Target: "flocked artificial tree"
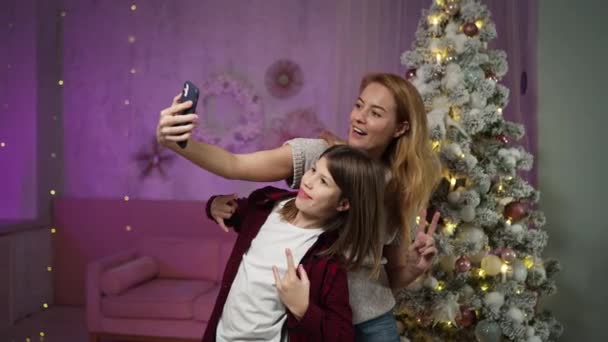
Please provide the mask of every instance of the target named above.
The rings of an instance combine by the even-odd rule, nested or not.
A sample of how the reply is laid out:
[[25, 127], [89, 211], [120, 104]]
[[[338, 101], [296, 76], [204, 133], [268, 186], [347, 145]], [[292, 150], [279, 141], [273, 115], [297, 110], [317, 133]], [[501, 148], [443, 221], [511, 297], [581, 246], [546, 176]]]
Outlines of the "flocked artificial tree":
[[486, 7], [477, 0], [435, 0], [420, 21], [412, 50], [403, 54], [402, 63], [408, 67], [406, 77], [419, 89], [427, 109], [433, 147], [439, 155], [444, 168], [443, 180], [433, 196], [430, 207], [440, 211], [442, 216], [436, 237], [439, 253], [437, 262], [429, 272], [397, 295], [396, 313], [405, 338], [414, 341], [479, 341], [483, 342], [516, 341], [538, 342], [555, 340], [561, 333], [562, 327], [549, 312], [540, 312], [538, 305], [540, 298], [557, 291], [553, 278], [560, 266], [555, 260], [542, 260], [541, 254], [548, 241], [544, 214], [535, 209], [540, 194], [519, 174], [532, 168], [533, 157], [515, 142], [525, 134], [522, 125], [504, 120], [502, 115], [509, 96], [509, 89], [499, 83], [508, 70], [505, 51], [488, 49], [488, 42], [496, 37], [496, 31]]

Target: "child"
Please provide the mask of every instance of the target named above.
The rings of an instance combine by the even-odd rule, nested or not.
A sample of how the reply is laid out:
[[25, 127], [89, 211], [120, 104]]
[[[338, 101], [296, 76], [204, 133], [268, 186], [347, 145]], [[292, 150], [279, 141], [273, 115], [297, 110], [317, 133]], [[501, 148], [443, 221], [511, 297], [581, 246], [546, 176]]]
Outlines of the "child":
[[[222, 285], [206, 330], [203, 341], [304, 341], [354, 341], [354, 335], [346, 272], [358, 268], [371, 257], [377, 271], [380, 267], [382, 234], [379, 228], [384, 221], [383, 205], [385, 181], [385, 169], [362, 151], [343, 145], [329, 148], [304, 176], [297, 194], [284, 190], [268, 187], [255, 191], [246, 199], [238, 199], [237, 210], [227, 222], [239, 234], [224, 273]], [[287, 265], [282, 264], [286, 257]]]

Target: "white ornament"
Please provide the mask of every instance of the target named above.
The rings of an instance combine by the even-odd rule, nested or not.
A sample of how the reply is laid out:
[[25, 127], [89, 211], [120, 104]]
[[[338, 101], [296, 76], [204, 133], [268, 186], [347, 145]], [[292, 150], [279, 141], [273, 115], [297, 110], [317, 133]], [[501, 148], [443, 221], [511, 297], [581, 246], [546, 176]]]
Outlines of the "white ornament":
[[468, 224], [463, 224], [459, 230], [456, 239], [461, 242], [468, 243], [472, 243], [481, 247], [481, 245], [485, 239], [485, 234], [481, 228]]
[[475, 208], [471, 206], [466, 206], [461, 209], [460, 212], [461, 217], [464, 222], [470, 222], [474, 220], [475, 218]]
[[460, 146], [456, 143], [452, 143], [446, 146], [445, 145], [444, 151], [446, 151], [452, 158], [459, 157], [461, 154], [462, 156], [462, 150]]
[[526, 328], [526, 337], [533, 337], [535, 335], [535, 331], [534, 327], [529, 326], [529, 327]]
[[468, 284], [464, 286], [463, 286], [461, 290], [461, 294], [462, 294], [464, 300], [467, 301], [472, 298], [475, 293], [474, 289], [469, 285]]
[[507, 230], [517, 235], [523, 232], [524, 230], [523, 226], [520, 224], [513, 224], [509, 226], [508, 225]]
[[509, 317], [515, 322], [518, 324], [519, 324], [523, 323], [524, 319], [524, 315], [522, 311], [519, 308], [515, 307], [511, 307], [507, 312], [508, 317]]
[[427, 287], [433, 289], [437, 287], [438, 283], [437, 279], [432, 276], [428, 276], [424, 281], [423, 285]]
[[526, 266], [519, 260], [517, 260], [513, 263], [512, 268], [512, 276], [514, 280], [521, 283], [525, 282], [528, 272]]
[[503, 294], [499, 292], [491, 292], [487, 294], [486, 295], [484, 299], [485, 304], [491, 308], [496, 311], [500, 309], [504, 303], [505, 299]]
[[459, 191], [453, 191], [449, 193], [447, 197], [449, 203], [453, 205], [457, 205], [460, 200], [461, 196], [461, 192]]
[[442, 81], [442, 85], [448, 90], [452, 90], [459, 86], [463, 83], [464, 79], [464, 75], [459, 65], [454, 63], [449, 63], [446, 68], [446, 75]]

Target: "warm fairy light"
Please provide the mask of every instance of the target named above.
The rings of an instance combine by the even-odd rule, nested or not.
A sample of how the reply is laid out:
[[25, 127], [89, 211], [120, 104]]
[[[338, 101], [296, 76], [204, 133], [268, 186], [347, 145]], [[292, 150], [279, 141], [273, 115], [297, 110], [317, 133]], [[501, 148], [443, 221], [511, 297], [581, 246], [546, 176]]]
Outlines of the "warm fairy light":
[[506, 220], [506, 223], [509, 227], [512, 223], [512, 220], [513, 219], [509, 218]]
[[133, 229], [132, 228], [130, 225], [127, 225], [125, 228], [126, 231], [129, 232]]
[[125, 197], [124, 195], [124, 199], [123, 197], [124, 201], [129, 201], [130, 197], [126, 195]]
[[47, 270], [48, 272], [52, 272], [52, 267], [51, 266], [47, 266]]
[[130, 104], [130, 100], [129, 99], [125, 99], [124, 102], [125, 105], [129, 105]]
[[475, 21], [475, 25], [476, 25], [478, 29], [482, 29], [484, 25], [484, 21], [481, 19], [479, 19]]
[[526, 268], [531, 269], [534, 265], [534, 258], [531, 256], [526, 256], [523, 261], [523, 262], [526, 267]]
[[27, 342], [31, 342], [31, 339], [28, 337], [27, 336], [25, 341]]
[[136, 69], [134, 68], [133, 67], [130, 71], [131, 74], [136, 74]]
[[441, 290], [445, 289], [445, 283], [443, 281], [439, 281], [435, 289], [438, 291], [443, 291]]
[[131, 5], [130, 9], [132, 10], [130, 11], [134, 11], [138, 8], [137, 7], [134, 3], [133, 5]]
[[41, 332], [39, 333], [40, 337], [45, 337], [45, 333], [43, 332]]
[[438, 152], [439, 151], [441, 146], [441, 142], [438, 140], [434, 140], [432, 143], [432, 149], [434, 152]]
[[415, 221], [417, 225], [420, 223], [420, 216], [416, 216]]
[[48, 309], [49, 305], [47, 303], [43, 303], [42, 307], [45, 309]]
[[461, 153], [459, 157], [462, 159], [466, 158], [465, 157], [465, 155], [463, 152], [462, 155]]
[[63, 86], [64, 85], [64, 81], [63, 80], [59, 80], [58, 83], [59, 86]]
[[503, 273], [507, 273], [509, 269], [509, 266], [505, 263], [503, 263], [501, 267], [501, 272]]
[[429, 24], [434, 25], [432, 26], [437, 26], [440, 22], [440, 16], [438, 15], [429, 15], [427, 18]]
[[486, 283], [482, 283], [480, 287], [481, 290], [485, 292], [486, 291], [489, 289], [489, 285]]
[[56, 158], [56, 153], [52, 152], [54, 153], [51, 153], [51, 157], [54, 158]]
[[54, 234], [57, 232], [56, 228], [51, 228], [51, 233]]
[[0, 147], [4, 148], [6, 145], [6, 143], [4, 142], [0, 142]]
[[511, 176], [507, 176], [505, 179], [508, 181], [512, 180], [514, 178]]
[[68, 13], [64, 10], [63, 9], [60, 13], [61, 18], [62, 17], [65, 17], [67, 14]]
[[131, 35], [128, 37], [128, 42], [132, 44], [132, 42], [133, 44], [136, 40], [135, 36]]
[[441, 64], [442, 58], [442, 54], [440, 53], [436, 53], [436, 62], [437, 64]]
[[451, 191], [455, 186], [456, 184], [456, 180], [457, 181], [455, 177], [451, 177], [450, 180], [450, 187]]
[[56, 191], [52, 189], [49, 191], [50, 195], [54, 196], [55, 194], [56, 196]]
[[478, 274], [478, 275], [480, 278], [484, 278], [486, 274], [486, 273], [483, 269], [479, 269]]
[[454, 232], [456, 227], [458, 225], [452, 222], [446, 222], [445, 224], [445, 228], [444, 230], [446, 234], [452, 236]]
[[504, 189], [502, 184], [499, 184], [498, 189], [499, 192], [502, 192]]
[[502, 114], [503, 113], [503, 109], [502, 108], [498, 108], [497, 110], [499, 114]]

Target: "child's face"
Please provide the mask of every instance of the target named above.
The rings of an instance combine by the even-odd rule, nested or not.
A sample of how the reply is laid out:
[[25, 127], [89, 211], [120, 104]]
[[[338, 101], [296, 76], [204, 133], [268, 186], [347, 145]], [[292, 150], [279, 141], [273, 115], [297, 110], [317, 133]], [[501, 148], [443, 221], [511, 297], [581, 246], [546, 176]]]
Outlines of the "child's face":
[[304, 174], [301, 183], [295, 203], [296, 206], [302, 213], [320, 220], [326, 220], [336, 215], [338, 211], [348, 210], [348, 204], [344, 201], [340, 201], [341, 191], [332, 178], [327, 166], [327, 159], [324, 157], [317, 161], [315, 165]]

